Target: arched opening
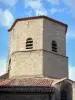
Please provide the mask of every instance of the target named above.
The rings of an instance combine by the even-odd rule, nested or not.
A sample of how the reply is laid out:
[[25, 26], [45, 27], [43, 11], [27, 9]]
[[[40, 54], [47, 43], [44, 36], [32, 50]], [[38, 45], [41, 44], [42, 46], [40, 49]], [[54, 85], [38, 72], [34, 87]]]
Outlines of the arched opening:
[[10, 57], [8, 64], [9, 64], [8, 69], [8, 74], [9, 74], [11, 66], [11, 59]]
[[66, 80], [61, 84], [60, 91], [60, 100], [72, 100], [72, 86], [71, 82], [70, 82], [67, 80]]
[[53, 52], [57, 52], [57, 45], [56, 41], [53, 40], [52, 43], [52, 50]]
[[9, 67], [11, 64], [11, 59], [9, 59]]
[[61, 92], [61, 100], [67, 100], [67, 91], [64, 89], [62, 89]]
[[33, 47], [33, 42], [32, 38], [28, 38], [26, 41], [26, 49], [32, 49]]

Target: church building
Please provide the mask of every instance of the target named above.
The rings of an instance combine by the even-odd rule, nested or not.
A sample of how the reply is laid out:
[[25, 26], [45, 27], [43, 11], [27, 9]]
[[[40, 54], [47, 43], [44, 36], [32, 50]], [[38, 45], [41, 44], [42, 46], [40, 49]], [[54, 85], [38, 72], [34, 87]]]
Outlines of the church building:
[[35, 17], [21, 18], [15, 20], [15, 21], [8, 31], [9, 33], [8, 55], [7, 62], [7, 73], [6, 73], [0, 77], [0, 99], [3, 100], [75, 100], [75, 82], [69, 79], [68, 76], [69, 71], [68, 70], [68, 58], [66, 55], [66, 42], [67, 24], [65, 24], [54, 19], [50, 18], [46, 16], [33, 16]]

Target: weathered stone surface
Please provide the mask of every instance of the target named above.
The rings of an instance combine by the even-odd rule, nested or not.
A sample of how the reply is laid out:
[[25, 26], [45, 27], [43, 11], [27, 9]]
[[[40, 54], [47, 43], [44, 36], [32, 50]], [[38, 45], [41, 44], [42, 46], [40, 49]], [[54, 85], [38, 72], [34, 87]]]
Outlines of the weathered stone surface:
[[[9, 68], [10, 72], [9, 77], [16, 76], [25, 75], [27, 78], [27, 76], [44, 77], [52, 77], [59, 78], [68, 77], [68, 61], [66, 55], [66, 38], [65, 34], [66, 27], [61, 25], [57, 23], [55, 23], [44, 18], [40, 18], [38, 19], [34, 19], [22, 21], [18, 21], [14, 27], [10, 32], [9, 37], [9, 49], [8, 56], [7, 67], [7, 71]], [[33, 49], [26, 49], [26, 39], [28, 38], [32, 38], [33, 42]], [[52, 40], [55, 40], [57, 44], [57, 52], [55, 53], [52, 52]], [[9, 61], [11, 58], [11, 64], [9, 67]]]

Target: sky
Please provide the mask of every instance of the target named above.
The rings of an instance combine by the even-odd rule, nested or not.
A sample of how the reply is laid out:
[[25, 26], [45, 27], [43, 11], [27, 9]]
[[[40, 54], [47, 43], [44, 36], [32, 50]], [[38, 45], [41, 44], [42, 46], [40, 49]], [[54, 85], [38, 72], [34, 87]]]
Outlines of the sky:
[[74, 75], [75, 71], [75, 0], [0, 0], [0, 75], [4, 74], [6, 71], [6, 62], [8, 54], [8, 42], [9, 34], [7, 30], [11, 27], [12, 23], [18, 18], [22, 18], [32, 16], [41, 15], [45, 15], [52, 18], [67, 24], [68, 26], [68, 28], [66, 36], [66, 54], [69, 58], [68, 59], [69, 75], [69, 78], [73, 80], [75, 80], [75, 73]]

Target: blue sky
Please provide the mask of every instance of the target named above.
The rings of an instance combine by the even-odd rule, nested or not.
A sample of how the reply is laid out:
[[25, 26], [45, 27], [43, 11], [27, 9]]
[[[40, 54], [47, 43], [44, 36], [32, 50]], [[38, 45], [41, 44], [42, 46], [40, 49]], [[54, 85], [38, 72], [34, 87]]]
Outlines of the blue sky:
[[0, 0], [0, 74], [1, 76], [4, 72], [5, 74], [6, 68], [6, 61], [8, 53], [8, 38], [9, 34], [7, 30], [8, 30], [16, 18], [26, 17], [38, 15], [45, 15], [68, 24], [68, 29], [66, 37], [67, 41], [66, 42], [66, 54], [69, 58], [68, 64], [69, 70], [69, 78], [73, 80], [75, 80], [75, 73], [74, 75], [75, 71], [75, 0]]

